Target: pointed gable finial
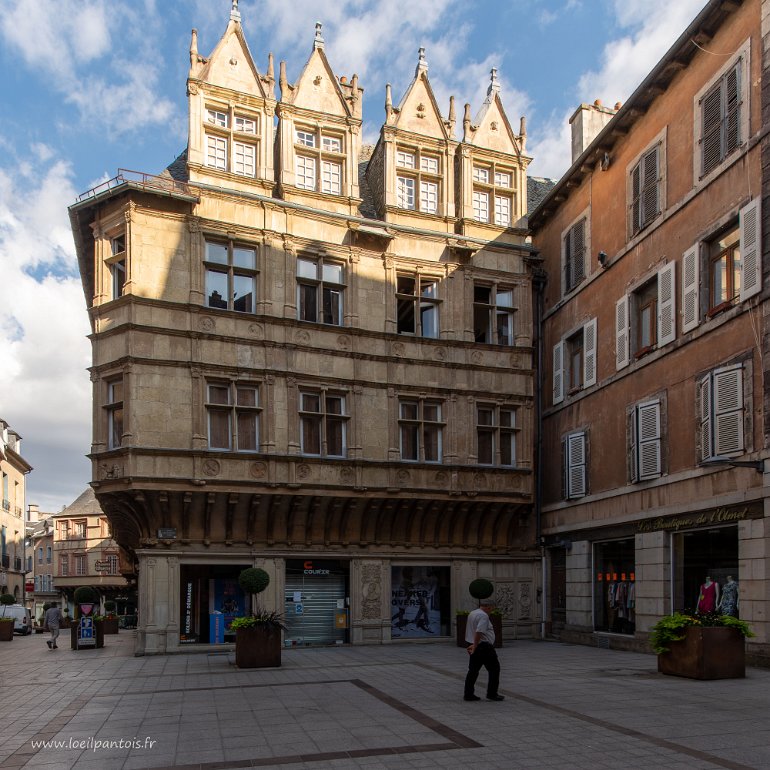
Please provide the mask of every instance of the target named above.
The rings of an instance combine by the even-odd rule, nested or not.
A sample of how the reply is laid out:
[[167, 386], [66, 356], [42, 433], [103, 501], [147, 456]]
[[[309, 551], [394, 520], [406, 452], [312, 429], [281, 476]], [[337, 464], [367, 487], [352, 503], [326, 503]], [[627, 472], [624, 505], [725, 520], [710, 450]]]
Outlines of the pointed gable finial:
[[422, 73], [427, 73], [428, 69], [428, 64], [425, 55], [425, 48], [420, 46], [418, 53], [418, 62], [415, 73], [415, 77], [417, 77]]
[[315, 24], [315, 30], [314, 49], [324, 49], [325, 45], [321, 30], [322, 30], [322, 24], [319, 20]]
[[495, 94], [499, 94], [501, 89], [500, 83], [497, 76], [497, 68], [492, 68], [490, 72], [491, 77], [491, 81], [488, 90], [487, 95], [491, 97]]
[[230, 15], [230, 19], [233, 21], [240, 22], [241, 18], [240, 12], [238, 8], [238, 0], [232, 0], [232, 3]]

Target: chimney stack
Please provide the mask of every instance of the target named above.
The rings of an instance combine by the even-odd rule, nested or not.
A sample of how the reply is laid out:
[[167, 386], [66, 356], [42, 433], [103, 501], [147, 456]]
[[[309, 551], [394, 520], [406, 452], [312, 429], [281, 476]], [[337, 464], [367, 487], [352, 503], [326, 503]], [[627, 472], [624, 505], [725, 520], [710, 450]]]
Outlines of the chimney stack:
[[620, 106], [620, 102], [613, 108], [603, 107], [601, 100], [597, 99], [593, 104], [581, 104], [573, 114], [569, 121], [571, 126], [572, 136], [571, 144], [572, 150], [572, 163], [576, 160], [591, 143], [616, 113]]

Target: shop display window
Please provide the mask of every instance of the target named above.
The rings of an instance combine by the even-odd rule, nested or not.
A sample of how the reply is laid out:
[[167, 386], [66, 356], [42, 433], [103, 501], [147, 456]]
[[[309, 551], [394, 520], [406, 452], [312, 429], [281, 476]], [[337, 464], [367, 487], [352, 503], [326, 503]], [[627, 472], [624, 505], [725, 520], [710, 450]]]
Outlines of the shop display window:
[[674, 611], [687, 610], [701, 612], [718, 611], [738, 617], [740, 608], [739, 593], [740, 578], [738, 568], [738, 526], [721, 527], [672, 533], [672, 553], [673, 573], [672, 602]]
[[449, 567], [405, 565], [391, 567], [391, 638], [420, 638], [449, 635], [451, 621], [450, 612]]
[[633, 537], [623, 540], [594, 544], [594, 629], [599, 631], [631, 635], [635, 632], [635, 545]]

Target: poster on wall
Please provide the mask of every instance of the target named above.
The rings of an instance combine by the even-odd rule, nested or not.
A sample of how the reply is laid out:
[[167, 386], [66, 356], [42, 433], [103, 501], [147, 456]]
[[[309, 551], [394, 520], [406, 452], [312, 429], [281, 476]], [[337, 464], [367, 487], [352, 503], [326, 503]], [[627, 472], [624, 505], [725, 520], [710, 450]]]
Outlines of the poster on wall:
[[230, 628], [233, 618], [246, 615], [245, 595], [238, 582], [237, 578], [218, 578], [209, 580], [209, 612], [221, 612], [223, 616], [224, 633], [234, 633]]
[[391, 571], [391, 638], [418, 638], [441, 634], [441, 621], [439, 568], [427, 566], [392, 566]]

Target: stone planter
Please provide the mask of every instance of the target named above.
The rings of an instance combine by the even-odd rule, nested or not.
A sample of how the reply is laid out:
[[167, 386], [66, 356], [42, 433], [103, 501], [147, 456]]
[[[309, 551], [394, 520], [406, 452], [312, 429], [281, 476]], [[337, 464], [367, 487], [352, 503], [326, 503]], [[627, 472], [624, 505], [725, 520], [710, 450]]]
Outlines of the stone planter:
[[[456, 615], [456, 643], [458, 647], [466, 648], [468, 646], [465, 637], [466, 632], [468, 615]], [[502, 616], [498, 615], [490, 615], [490, 617], [495, 635], [495, 641], [494, 648], [500, 648], [503, 646], [502, 625]]]
[[253, 628], [237, 628], [236, 633], [235, 659], [237, 668], [281, 667], [281, 630], [269, 630], [264, 627], [255, 627]]
[[745, 640], [742, 634], [734, 628], [720, 627], [687, 627], [684, 640], [671, 643], [669, 651], [658, 655], [658, 672], [665, 674], [704, 680], [745, 677]]
[[0, 621], [0, 641], [13, 641], [14, 625], [14, 620], [8, 621]]

